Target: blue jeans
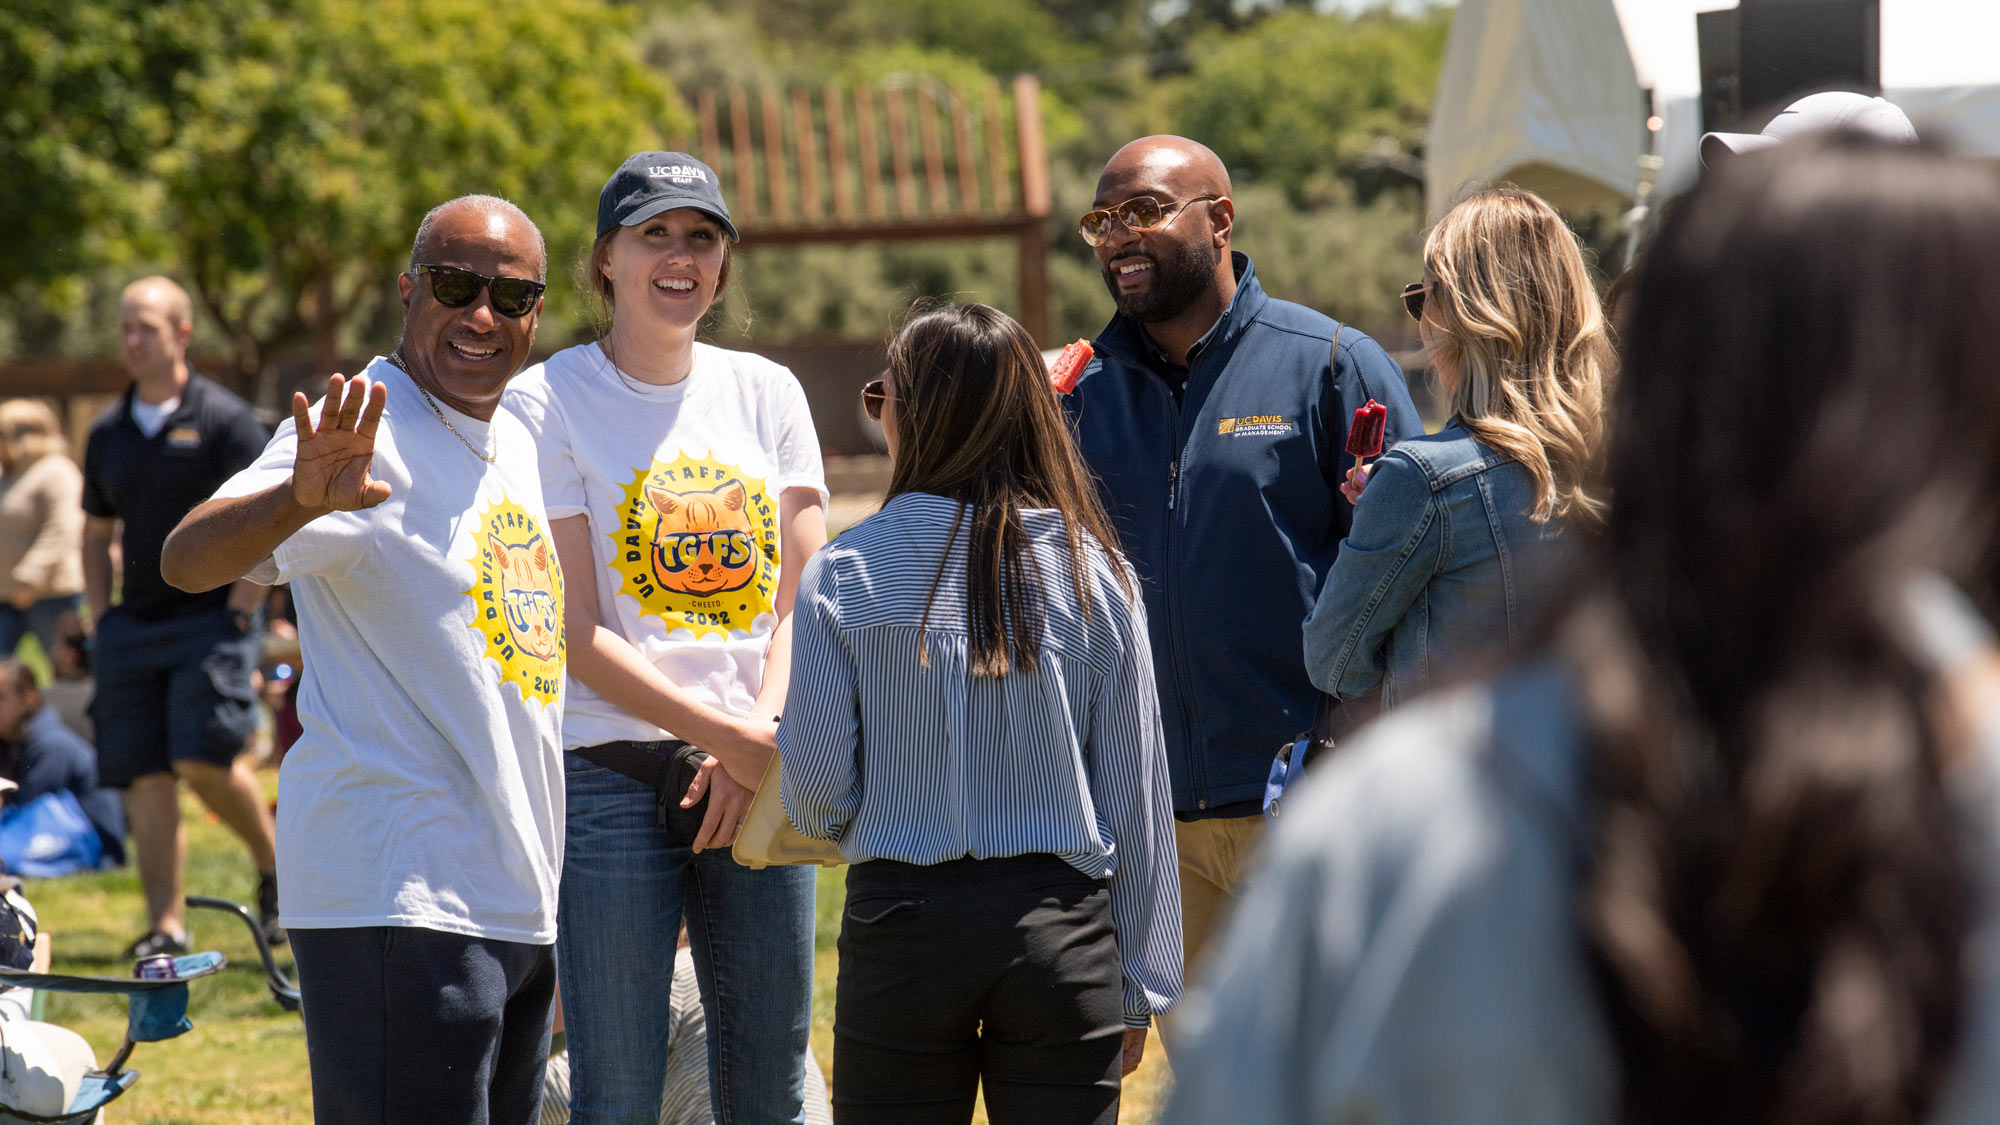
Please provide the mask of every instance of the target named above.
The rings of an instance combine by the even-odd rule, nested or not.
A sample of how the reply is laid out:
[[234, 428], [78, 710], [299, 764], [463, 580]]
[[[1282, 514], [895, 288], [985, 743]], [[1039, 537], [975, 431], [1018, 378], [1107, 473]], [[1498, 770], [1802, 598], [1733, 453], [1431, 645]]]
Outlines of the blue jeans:
[[656, 1125], [664, 1085], [670, 1026], [669, 1002], [677, 935], [685, 914], [707, 1024], [711, 1102], [718, 1125], [776, 1125], [802, 1122], [804, 1060], [810, 1023], [816, 871], [810, 867], [743, 868], [725, 848], [695, 852], [670, 843], [656, 823], [655, 795], [645, 785], [566, 753], [567, 829], [559, 903], [558, 971], [571, 1069], [572, 1123]]
[[0, 656], [11, 656], [25, 635], [31, 632], [36, 636], [45, 654], [53, 660], [57, 641], [56, 630], [63, 613], [80, 610], [82, 602], [81, 594], [39, 599], [23, 610], [8, 603], [0, 603]]

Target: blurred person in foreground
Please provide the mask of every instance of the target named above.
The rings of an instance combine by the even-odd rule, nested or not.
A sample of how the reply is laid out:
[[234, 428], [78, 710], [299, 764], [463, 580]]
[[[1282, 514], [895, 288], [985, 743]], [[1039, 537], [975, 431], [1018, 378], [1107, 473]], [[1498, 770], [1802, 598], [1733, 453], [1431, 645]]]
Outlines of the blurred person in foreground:
[[1401, 371], [1374, 339], [1309, 309], [1265, 295], [1249, 257], [1231, 250], [1235, 214], [1228, 172], [1212, 150], [1184, 137], [1154, 136], [1133, 141], [1114, 154], [1099, 177], [1093, 211], [1080, 220], [1079, 233], [1092, 247], [1117, 311], [1095, 341], [1096, 357], [1065, 403], [1082, 455], [1099, 482], [1101, 500], [1141, 581], [1172, 781], [1187, 963], [1196, 970], [1205, 938], [1230, 905], [1263, 830], [1262, 798], [1275, 749], [1312, 724], [1320, 697], [1301, 663], [1301, 627], [1319, 595], [1354, 510], [1341, 496], [1348, 425], [1356, 409], [1372, 398], [1387, 406], [1385, 446], [1423, 432]]
[[1355, 741], [1310, 781], [1229, 933], [1212, 979], [1187, 1016], [1196, 1047], [1180, 1073], [1169, 1122], [1992, 1122], [2000, 1112], [2000, 648], [1959, 588], [1990, 601], [2000, 458], [2000, 361], [1986, 337], [2000, 293], [2000, 185], [1984, 167], [1848, 134], [1797, 142], [1720, 168], [1673, 212], [1643, 269], [1616, 397], [1607, 479], [1612, 503], [1590, 579], [1541, 656], [1502, 679], [1407, 706]]
[[889, 377], [863, 391], [869, 413], [881, 421], [894, 467], [885, 506], [816, 554], [802, 575], [795, 611], [791, 692], [778, 734], [784, 809], [802, 834], [835, 842], [849, 862], [835, 1001], [834, 1119], [844, 1124], [969, 1122], [979, 1087], [994, 1125], [1110, 1125], [1117, 1120], [1122, 1075], [1139, 1065], [1150, 1020], [1180, 996], [1182, 972], [1172, 813], [1144, 613], [1133, 580], [1070, 439], [1036, 344], [1016, 322], [988, 306], [973, 304], [919, 311], [891, 342]]
[[[186, 952], [183, 871], [187, 842], [178, 799], [181, 780], [243, 841], [259, 874], [257, 908], [267, 939], [281, 943], [272, 819], [243, 750], [258, 721], [252, 674], [257, 661], [261, 588], [247, 581], [193, 595], [172, 587], [160, 574], [162, 543], [180, 519], [256, 456], [269, 435], [244, 400], [190, 368], [191, 302], [182, 287], [165, 277], [147, 277], [126, 286], [119, 307], [121, 357], [133, 383], [91, 426], [83, 466], [83, 578], [91, 612], [94, 732], [102, 782], [122, 790], [150, 927], [126, 951], [132, 958]], [[114, 607], [111, 546], [116, 541], [123, 557]]]
[[1574, 527], [1595, 528], [1606, 506], [1591, 472], [1602, 441], [1604, 394], [1616, 364], [1604, 317], [1576, 238], [1555, 211], [1531, 192], [1500, 187], [1480, 192], [1455, 206], [1430, 232], [1424, 248], [1423, 278], [1403, 294], [1452, 413], [1439, 432], [1406, 438], [1371, 464], [1350, 469], [1342, 492], [1355, 503], [1353, 524], [1304, 629], [1306, 670], [1320, 689], [1345, 700], [1378, 691], [1387, 709], [1462, 674], [1485, 669], [1537, 630], [1574, 554]]
[[53, 656], [58, 646], [58, 627], [64, 614], [77, 612], [82, 606], [82, 473], [70, 456], [54, 411], [40, 399], [21, 399], [0, 401], [0, 570], [9, 580], [7, 601], [0, 605], [0, 656], [12, 654], [25, 634], [34, 633], [45, 655]]
[[404, 309], [402, 340], [352, 381], [335, 374], [317, 407], [295, 393], [290, 417], [260, 456], [177, 527], [162, 559], [169, 581], [195, 591], [239, 579], [289, 583], [305, 629], [300, 709], [306, 731], [283, 760], [279, 846], [284, 916], [298, 963], [316, 1123], [531, 1121], [538, 1112], [555, 982], [553, 946], [563, 811], [559, 732], [563, 681], [562, 574], [549, 542], [532, 437], [500, 404], [507, 382], [528, 358], [543, 301], [546, 255], [539, 229], [511, 202], [479, 194], [442, 203], [422, 220], [398, 286]]
[[24, 806], [50, 793], [70, 792], [94, 828], [108, 863], [122, 865], [126, 858], [124, 814], [116, 791], [99, 786], [97, 753], [90, 743], [66, 725], [54, 706], [45, 700], [36, 673], [22, 661], [0, 657], [0, 776], [19, 786], [7, 799], [8, 806]]

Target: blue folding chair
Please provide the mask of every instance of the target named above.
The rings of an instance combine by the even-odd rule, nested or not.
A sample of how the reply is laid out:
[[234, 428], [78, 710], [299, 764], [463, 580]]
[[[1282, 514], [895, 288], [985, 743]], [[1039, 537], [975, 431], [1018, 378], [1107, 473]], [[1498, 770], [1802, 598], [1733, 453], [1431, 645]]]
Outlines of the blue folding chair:
[[174, 958], [175, 979], [145, 979], [125, 977], [76, 976], [0, 968], [0, 984], [43, 990], [78, 993], [119, 993], [128, 995], [128, 1032], [121, 1048], [105, 1068], [87, 1073], [68, 1111], [57, 1116], [40, 1116], [0, 1105], [0, 1125], [81, 1125], [92, 1120], [97, 1111], [132, 1087], [140, 1073], [125, 1067], [137, 1043], [173, 1039], [193, 1028], [187, 1017], [188, 981], [214, 974], [224, 968], [225, 958], [218, 952], [201, 952]]

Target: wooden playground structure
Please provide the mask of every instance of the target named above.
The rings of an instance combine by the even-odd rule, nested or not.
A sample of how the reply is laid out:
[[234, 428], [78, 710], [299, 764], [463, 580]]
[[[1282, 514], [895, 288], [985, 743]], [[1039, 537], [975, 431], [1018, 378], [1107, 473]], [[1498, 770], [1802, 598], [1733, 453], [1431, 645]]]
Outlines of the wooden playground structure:
[[976, 91], [962, 91], [923, 75], [850, 89], [831, 82], [821, 89], [697, 90], [694, 97], [699, 137], [674, 142], [718, 171], [744, 246], [856, 243], [979, 237], [1011, 237], [1018, 247], [1018, 318], [1036, 339], [1046, 344], [1049, 333], [1046, 221], [1052, 210], [1049, 164], [1043, 136], [1039, 85], [1033, 75], [1015, 77], [1007, 94], [993, 77]]

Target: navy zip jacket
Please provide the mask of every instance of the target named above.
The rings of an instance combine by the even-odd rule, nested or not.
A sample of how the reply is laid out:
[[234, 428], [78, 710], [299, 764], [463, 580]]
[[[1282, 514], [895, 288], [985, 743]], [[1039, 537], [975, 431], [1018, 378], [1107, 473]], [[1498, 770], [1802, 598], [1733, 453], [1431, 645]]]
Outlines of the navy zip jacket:
[[1116, 315], [1095, 342], [1096, 356], [1064, 404], [1121, 542], [1142, 581], [1176, 812], [1185, 819], [1256, 813], [1273, 756], [1283, 742], [1310, 727], [1318, 693], [1304, 667], [1302, 629], [1351, 521], [1352, 507], [1337, 490], [1353, 460], [1343, 452], [1352, 412], [1372, 398], [1389, 408], [1383, 449], [1423, 431], [1400, 369], [1375, 340], [1344, 326], [1334, 355], [1335, 321], [1304, 307], [1267, 297], [1247, 256], [1236, 253], [1237, 291], [1218, 323], [1192, 348], [1181, 402], [1172, 390], [1178, 375], [1139, 323]]

